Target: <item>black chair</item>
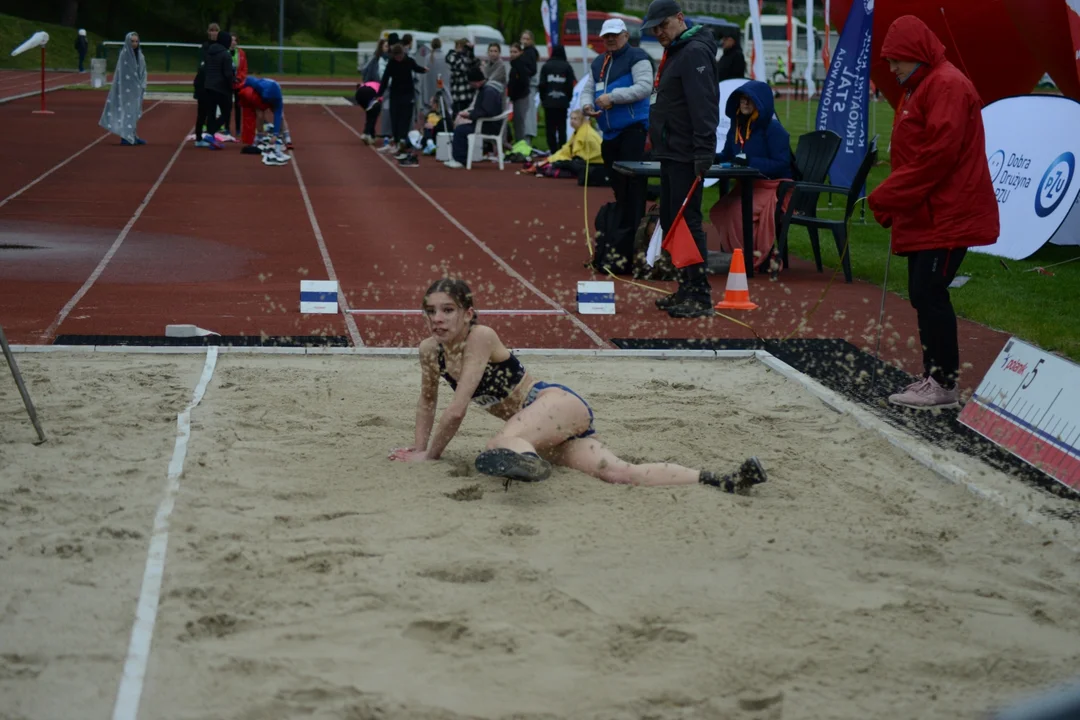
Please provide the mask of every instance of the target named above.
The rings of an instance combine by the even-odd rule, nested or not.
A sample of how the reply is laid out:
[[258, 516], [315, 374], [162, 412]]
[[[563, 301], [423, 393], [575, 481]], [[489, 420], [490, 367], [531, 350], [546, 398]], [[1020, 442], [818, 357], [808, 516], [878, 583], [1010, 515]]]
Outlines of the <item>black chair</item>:
[[[777, 190], [778, 199], [777, 220], [779, 220], [786, 195], [790, 193], [796, 182], [817, 183], [824, 183], [833, 162], [842, 142], [841, 136], [832, 131], [825, 130], [807, 133], [799, 137], [795, 153], [794, 180], [782, 181]], [[803, 204], [812, 201], [816, 202], [816, 198], [799, 198]]]
[[[778, 248], [784, 267], [788, 268], [788, 232], [792, 224], [807, 228], [818, 272], [823, 272], [823, 266], [818, 231], [822, 229], [830, 231], [833, 235], [841, 261], [846, 283], [852, 283], [852, 274], [847, 232], [847, 225], [857, 204], [871, 169], [877, 159], [877, 135], [872, 140], [852, 183], [850, 188], [812, 182], [799, 181], [792, 184], [791, 201], [777, 223]], [[847, 201], [843, 220], [818, 218], [816, 214], [818, 198], [821, 193], [847, 194]]]

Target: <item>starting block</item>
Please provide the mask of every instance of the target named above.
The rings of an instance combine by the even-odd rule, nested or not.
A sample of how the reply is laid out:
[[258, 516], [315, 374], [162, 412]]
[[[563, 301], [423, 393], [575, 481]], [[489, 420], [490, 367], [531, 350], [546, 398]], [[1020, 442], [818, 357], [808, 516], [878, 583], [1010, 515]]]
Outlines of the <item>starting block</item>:
[[577, 288], [577, 305], [579, 314], [615, 315], [615, 294], [614, 281], [579, 281]]
[[338, 295], [339, 289], [337, 281], [311, 280], [302, 280], [300, 291], [300, 313], [305, 314], [337, 314], [339, 310]]

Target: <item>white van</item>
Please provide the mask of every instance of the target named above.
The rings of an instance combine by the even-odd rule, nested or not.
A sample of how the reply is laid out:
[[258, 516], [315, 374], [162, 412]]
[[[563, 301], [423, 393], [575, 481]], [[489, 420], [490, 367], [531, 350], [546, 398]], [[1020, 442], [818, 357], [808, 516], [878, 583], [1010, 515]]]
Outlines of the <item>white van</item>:
[[[769, 82], [780, 75], [787, 62], [787, 15], [761, 15], [761, 27], [764, 50], [765, 68]], [[797, 17], [792, 17], [794, 39], [792, 50], [792, 61], [795, 67], [793, 78], [800, 79], [804, 77], [806, 62], [807, 36], [805, 23]], [[815, 31], [814, 77], [818, 82], [825, 78], [825, 70], [821, 56], [821, 50], [825, 35], [819, 31]], [[742, 45], [749, 67], [754, 38], [751, 20], [748, 18], [743, 26]], [[835, 43], [838, 34], [832, 32], [831, 43]]]
[[435, 33], [404, 29], [384, 29], [380, 35], [380, 39], [387, 39], [392, 32], [401, 37], [408, 33], [412, 35], [414, 41], [412, 50], [414, 55], [419, 48], [428, 46], [433, 39], [440, 36]]
[[451, 49], [455, 41], [462, 38], [467, 38], [474, 46], [478, 55], [482, 55], [489, 44], [496, 42], [503, 46], [505, 51], [506, 41], [502, 33], [494, 27], [483, 25], [460, 25], [456, 26], [439, 26], [437, 36], [442, 39], [445, 51]]

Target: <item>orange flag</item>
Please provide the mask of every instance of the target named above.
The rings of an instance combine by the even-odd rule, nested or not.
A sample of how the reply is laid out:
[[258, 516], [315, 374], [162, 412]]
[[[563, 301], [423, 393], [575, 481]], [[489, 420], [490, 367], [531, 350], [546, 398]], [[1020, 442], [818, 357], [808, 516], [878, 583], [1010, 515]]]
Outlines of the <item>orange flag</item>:
[[680, 208], [673, 224], [668, 230], [661, 247], [670, 254], [674, 266], [679, 269], [696, 264], [700, 264], [704, 262], [693, 237], [683, 216], [684, 211], [687, 203], [697, 188], [701, 178], [697, 177]]

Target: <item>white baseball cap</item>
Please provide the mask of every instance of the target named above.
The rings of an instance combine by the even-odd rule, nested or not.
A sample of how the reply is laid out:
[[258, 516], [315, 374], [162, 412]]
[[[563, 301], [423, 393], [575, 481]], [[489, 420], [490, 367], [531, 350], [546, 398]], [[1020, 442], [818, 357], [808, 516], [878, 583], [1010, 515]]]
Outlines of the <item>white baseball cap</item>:
[[625, 22], [621, 19], [613, 18], [605, 21], [602, 26], [601, 30], [599, 34], [603, 36], [611, 34], [619, 34], [624, 32], [628, 32]]

